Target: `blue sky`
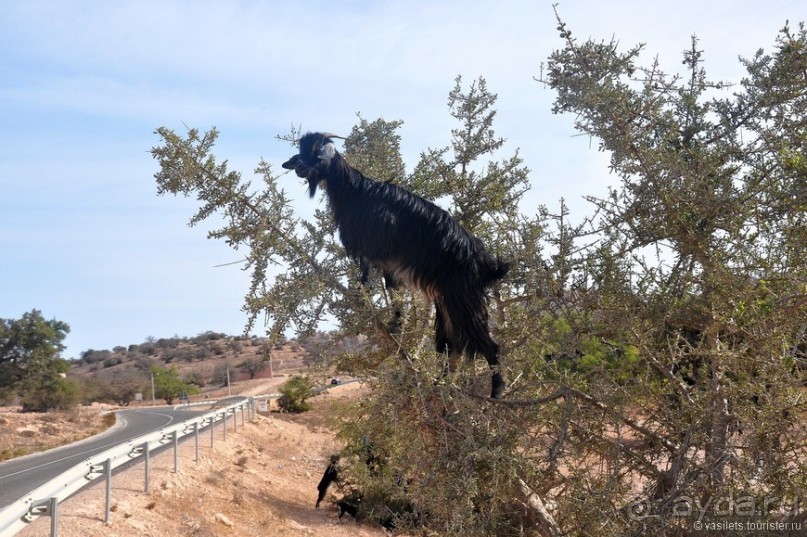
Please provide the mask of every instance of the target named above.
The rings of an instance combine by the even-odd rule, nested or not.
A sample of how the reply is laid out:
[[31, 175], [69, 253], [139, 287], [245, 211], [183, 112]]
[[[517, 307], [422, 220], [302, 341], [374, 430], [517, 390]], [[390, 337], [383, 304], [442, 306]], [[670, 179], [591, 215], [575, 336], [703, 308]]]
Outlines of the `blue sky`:
[[[807, 19], [804, 0], [732, 1], [681, 0], [674, 2], [540, 0], [426, 0], [330, 2], [308, 1], [148, 1], [6, 0], [0, 8], [0, 318], [17, 318], [34, 308], [71, 326], [64, 357], [77, 357], [82, 351], [143, 342], [146, 337], [192, 336], [207, 330], [241, 334], [247, 317], [240, 310], [249, 277], [237, 265], [215, 267], [240, 258], [223, 243], [207, 240], [205, 229], [185, 226], [196, 207], [190, 200], [156, 196], [150, 148], [159, 142], [153, 132], [158, 126], [220, 129], [217, 154], [249, 177], [261, 157], [278, 167], [290, 154], [289, 146], [274, 139], [292, 126], [347, 134], [360, 113], [365, 119], [402, 119], [403, 153], [410, 171], [423, 149], [447, 145], [453, 126], [445, 102], [458, 74], [468, 83], [482, 75], [498, 96], [496, 133], [507, 138], [506, 155], [518, 148], [531, 172], [532, 189], [524, 209], [532, 212], [540, 204], [555, 206], [562, 196], [580, 217], [589, 209], [580, 196], [604, 192], [610, 181], [606, 156], [596, 151], [597, 144], [574, 134], [572, 117], [551, 115], [553, 92], [533, 80], [552, 49], [560, 47], [552, 2], [577, 38], [618, 39], [624, 47], [646, 42], [646, 61], [658, 55], [665, 71], [676, 71], [692, 34], [698, 35], [711, 78], [737, 82], [744, 73], [737, 56], [750, 57], [759, 48], [770, 50], [783, 23]], [[298, 180], [286, 176], [300, 214], [310, 214], [318, 200], [308, 200]]]

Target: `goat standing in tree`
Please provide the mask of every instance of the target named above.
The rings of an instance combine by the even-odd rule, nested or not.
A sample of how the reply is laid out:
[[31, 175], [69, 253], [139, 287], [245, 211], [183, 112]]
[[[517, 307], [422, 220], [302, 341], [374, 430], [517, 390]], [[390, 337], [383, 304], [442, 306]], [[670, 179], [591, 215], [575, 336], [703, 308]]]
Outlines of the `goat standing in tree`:
[[314, 196], [319, 183], [323, 183], [341, 241], [348, 255], [359, 262], [362, 270], [362, 282], [366, 283], [370, 265], [380, 269], [388, 286], [403, 285], [420, 291], [433, 301], [436, 307], [435, 344], [437, 352], [448, 352], [450, 364], [464, 352], [471, 358], [480, 353], [485, 357], [492, 371], [491, 398], [499, 398], [505, 386], [498, 361], [499, 346], [489, 333], [486, 290], [507, 273], [509, 266], [486, 251], [481, 241], [458, 224], [445, 210], [397, 185], [379, 182], [366, 176], [350, 166], [344, 157], [336, 151], [330, 134], [308, 133], [299, 140], [299, 152], [282, 165], [285, 169], [294, 169], [298, 176], [308, 180], [310, 197]]

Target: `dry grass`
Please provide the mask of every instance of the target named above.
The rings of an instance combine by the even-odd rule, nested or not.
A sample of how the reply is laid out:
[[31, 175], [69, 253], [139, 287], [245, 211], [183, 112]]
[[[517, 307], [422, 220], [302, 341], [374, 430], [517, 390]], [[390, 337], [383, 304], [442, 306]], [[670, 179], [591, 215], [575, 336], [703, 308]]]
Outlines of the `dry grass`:
[[83, 439], [99, 433], [114, 425], [116, 420], [114, 413], [102, 412], [99, 404], [65, 412], [54, 411], [47, 413], [22, 413], [15, 407], [0, 407], [0, 461], [28, 454], [46, 450]]

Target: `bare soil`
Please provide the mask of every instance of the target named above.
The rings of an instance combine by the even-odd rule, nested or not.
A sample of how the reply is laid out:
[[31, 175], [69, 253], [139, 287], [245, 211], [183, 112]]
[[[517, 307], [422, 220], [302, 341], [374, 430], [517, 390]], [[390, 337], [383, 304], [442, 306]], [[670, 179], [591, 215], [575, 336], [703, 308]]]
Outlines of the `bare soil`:
[[114, 416], [104, 417], [105, 409], [103, 405], [96, 404], [69, 411], [42, 413], [21, 413], [18, 407], [0, 407], [0, 461], [46, 450], [62, 445], [71, 443], [102, 432], [115, 423]]
[[[321, 510], [315, 510], [316, 488], [331, 454], [338, 451], [339, 445], [328, 425], [336, 405], [361, 396], [364, 389], [359, 383], [335, 388], [313, 399], [314, 410], [298, 416], [267, 413], [243, 424], [239, 416], [236, 431], [229, 424], [225, 440], [219, 424], [212, 449], [209, 435], [201, 435], [199, 462], [195, 461], [195, 445], [192, 439], [181, 443], [179, 451], [179, 473], [174, 473], [173, 450], [169, 449], [153, 457], [151, 463], [150, 492], [144, 492], [144, 465], [140, 463], [113, 476], [109, 523], [104, 523], [105, 489], [101, 480], [59, 505], [58, 530], [60, 535], [93, 537], [188, 536], [206, 537], [217, 536], [386, 536], [382, 529], [355, 523], [347, 514], [340, 522], [332, 502], [324, 502]], [[35, 415], [3, 413], [4, 428], [31, 430], [37, 427]], [[254, 395], [272, 392], [283, 379], [267, 380], [245, 385], [240, 392]], [[50, 534], [50, 519], [45, 515], [17, 534], [26, 537]], [[66, 438], [76, 434], [60, 424], [60, 434]], [[18, 419], [31, 421], [25, 426]]]

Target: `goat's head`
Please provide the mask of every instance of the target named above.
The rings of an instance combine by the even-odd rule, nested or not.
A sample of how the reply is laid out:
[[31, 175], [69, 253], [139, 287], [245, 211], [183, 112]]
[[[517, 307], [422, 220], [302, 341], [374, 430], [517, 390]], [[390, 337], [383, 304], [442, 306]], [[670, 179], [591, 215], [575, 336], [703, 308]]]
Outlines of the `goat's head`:
[[292, 156], [289, 160], [282, 164], [282, 168], [295, 170], [297, 176], [308, 180], [310, 197], [314, 196], [318, 185], [333, 158], [337, 153], [332, 138], [336, 135], [321, 133], [306, 133], [299, 141], [299, 154]]

